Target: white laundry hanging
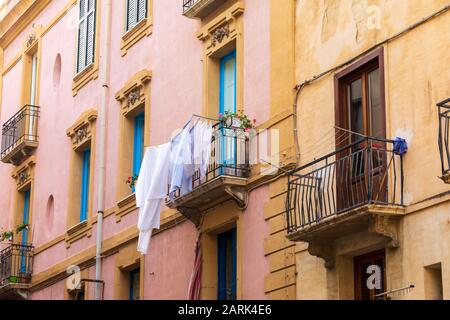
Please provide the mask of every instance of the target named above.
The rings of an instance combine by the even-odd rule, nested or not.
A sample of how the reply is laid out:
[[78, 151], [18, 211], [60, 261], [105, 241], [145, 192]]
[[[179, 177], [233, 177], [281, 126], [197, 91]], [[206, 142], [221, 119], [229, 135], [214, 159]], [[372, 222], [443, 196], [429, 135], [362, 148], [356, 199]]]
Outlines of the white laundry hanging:
[[139, 209], [138, 227], [140, 231], [138, 246], [138, 251], [144, 254], [147, 253], [152, 232], [152, 229], [160, 229], [160, 212], [167, 193], [167, 186], [170, 180], [173, 164], [170, 160], [171, 150], [171, 144], [167, 143], [159, 146], [151, 147], [146, 149], [139, 176], [136, 186], [136, 205]]
[[193, 162], [195, 165], [195, 170], [200, 172], [200, 177], [205, 177], [209, 163], [211, 150], [212, 130], [212, 125], [207, 121], [199, 121], [195, 126], [193, 130], [194, 143], [193, 144]]
[[181, 195], [188, 193], [192, 190], [192, 176], [193, 172], [192, 155], [191, 137], [189, 129], [185, 128], [175, 139], [172, 143], [171, 160], [173, 164], [172, 169], [172, 173], [170, 183], [170, 187], [169, 194], [172, 199], [174, 192], [181, 189]]

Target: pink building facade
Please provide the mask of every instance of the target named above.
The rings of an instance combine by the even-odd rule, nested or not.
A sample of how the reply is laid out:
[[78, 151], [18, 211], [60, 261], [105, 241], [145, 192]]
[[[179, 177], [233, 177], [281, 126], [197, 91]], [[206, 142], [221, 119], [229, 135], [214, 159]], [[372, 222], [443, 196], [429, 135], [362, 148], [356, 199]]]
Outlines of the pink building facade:
[[[201, 299], [230, 298], [247, 299], [289, 298], [293, 282], [280, 281], [271, 274], [288, 266], [286, 261], [278, 266], [270, 259], [283, 252], [272, 248], [268, 237], [274, 233], [265, 214], [266, 200], [273, 196], [270, 183], [277, 183], [275, 174], [269, 177], [259, 174], [259, 165], [251, 166], [249, 175], [228, 177], [218, 173], [218, 186], [203, 185], [201, 192], [193, 192], [192, 199], [180, 199], [178, 204], [169, 205], [161, 212], [161, 229], [154, 232], [148, 255], [142, 256], [136, 250], [138, 213], [133, 192], [125, 182], [134, 169], [137, 116], [143, 117], [142, 140], [146, 147], [168, 142], [174, 131], [183, 126], [193, 114], [216, 118], [221, 111], [222, 65], [224, 57], [234, 53], [234, 111], [242, 111], [262, 129], [279, 127], [287, 132], [289, 120], [270, 105], [290, 101], [292, 87], [285, 87], [288, 99], [271, 97], [277, 85], [271, 70], [280, 70], [290, 59], [271, 61], [279, 50], [271, 42], [271, 30], [283, 30], [273, 23], [274, 16], [283, 14], [274, 10], [270, 0], [212, 1], [153, 0], [135, 1], [90, 0], [36, 1], [23, 0], [10, 3], [3, 11], [0, 59], [1, 80], [0, 87], [0, 121], [3, 126], [11, 120], [16, 133], [4, 126], [4, 137], [0, 170], [0, 226], [4, 236], [1, 248], [8, 251], [12, 243], [17, 245], [11, 264], [17, 274], [10, 275], [1, 291], [4, 298], [51, 299], [94, 299], [96, 284], [91, 280], [100, 280], [98, 299], [187, 299], [190, 280], [193, 273], [197, 239], [202, 246]], [[233, 253], [221, 257], [219, 239], [231, 232], [235, 234], [230, 249]], [[195, 213], [182, 208], [200, 200], [204, 204], [195, 206]], [[222, 267], [233, 274], [221, 280]], [[102, 223], [101, 236], [97, 235], [100, 218]], [[29, 244], [31, 254], [23, 253]]]

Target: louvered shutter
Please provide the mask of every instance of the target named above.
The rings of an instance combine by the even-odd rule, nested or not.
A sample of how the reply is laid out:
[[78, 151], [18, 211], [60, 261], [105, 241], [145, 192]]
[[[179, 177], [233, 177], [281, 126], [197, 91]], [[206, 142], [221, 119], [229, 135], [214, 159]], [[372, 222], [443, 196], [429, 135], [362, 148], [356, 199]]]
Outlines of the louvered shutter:
[[79, 72], [83, 69], [84, 65], [86, 48], [86, 23], [85, 19], [86, 15], [86, 4], [87, 4], [86, 0], [80, 0], [79, 3], [79, 13], [78, 36], [78, 42], [77, 65], [77, 72]]
[[86, 62], [86, 66], [94, 62], [94, 58], [95, 38], [95, 11], [92, 11], [87, 18], [87, 48], [86, 53], [87, 51]]
[[137, 1], [139, 0], [127, 0], [127, 31], [134, 27], [135, 23], [136, 25], [137, 17], [138, 4]]
[[138, 0], [139, 3], [138, 8], [138, 13], [137, 22], [139, 22], [147, 17], [147, 0]]
[[77, 73], [81, 72], [85, 67], [94, 62], [95, 44], [95, 36], [96, 14], [96, 0], [79, 0], [79, 18], [78, 41], [77, 66]]

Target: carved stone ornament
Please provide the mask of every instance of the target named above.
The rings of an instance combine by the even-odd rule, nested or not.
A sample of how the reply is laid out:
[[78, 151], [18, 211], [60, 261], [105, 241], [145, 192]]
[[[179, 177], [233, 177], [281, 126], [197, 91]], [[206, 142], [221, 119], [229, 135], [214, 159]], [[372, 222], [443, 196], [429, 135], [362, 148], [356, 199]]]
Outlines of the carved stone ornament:
[[19, 185], [21, 185], [25, 183], [29, 178], [30, 177], [28, 171], [26, 170], [21, 172], [20, 172], [18, 176], [17, 183]]
[[88, 134], [88, 130], [87, 125], [84, 125], [75, 132], [75, 141], [76, 143], [80, 143], [82, 141], [86, 138]]
[[127, 98], [128, 104], [132, 106], [133, 105], [137, 102], [140, 97], [140, 92], [139, 88], [137, 88], [130, 92]]
[[28, 37], [27, 42], [27, 47], [29, 47], [35, 42], [36, 38], [36, 33], [35, 32], [31, 33]]
[[226, 25], [222, 27], [216, 29], [213, 34], [212, 37], [211, 45], [216, 47], [217, 43], [221, 43], [225, 37], [228, 37], [230, 33], [229, 25]]

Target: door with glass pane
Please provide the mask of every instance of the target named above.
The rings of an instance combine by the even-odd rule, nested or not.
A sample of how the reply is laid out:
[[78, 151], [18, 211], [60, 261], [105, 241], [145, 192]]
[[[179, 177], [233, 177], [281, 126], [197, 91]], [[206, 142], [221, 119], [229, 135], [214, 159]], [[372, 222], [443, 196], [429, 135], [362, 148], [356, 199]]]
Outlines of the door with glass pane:
[[[339, 125], [349, 130], [354, 134], [346, 134], [341, 132], [339, 141], [336, 141], [337, 145], [352, 144], [352, 148], [338, 155], [337, 176], [338, 211], [357, 206], [370, 200], [375, 201], [386, 201], [387, 195], [386, 149], [386, 144], [382, 141], [385, 137], [385, 116], [382, 104], [380, 69], [378, 65], [373, 65], [353, 73], [340, 83], [340, 110], [343, 122]], [[364, 140], [364, 136], [379, 138], [381, 140]], [[370, 194], [371, 199], [367, 199]]]
[[30, 85], [30, 98], [29, 103], [30, 107], [28, 113], [28, 127], [26, 133], [26, 139], [32, 141], [36, 140], [36, 132], [35, 107], [36, 101], [37, 79], [37, 73], [38, 57], [36, 52], [31, 58], [31, 62]]
[[[24, 274], [27, 273], [29, 268], [30, 268], [27, 253], [28, 253], [25, 248], [28, 244], [28, 228], [24, 228], [22, 231], [22, 236], [21, 243], [23, 247], [20, 250], [21, 261], [20, 262], [20, 272]], [[29, 222], [30, 204], [31, 190], [29, 189], [23, 193], [23, 197], [24, 201], [23, 203], [22, 224], [27, 226]]]
[[[236, 52], [234, 51], [223, 57], [220, 62], [220, 99], [219, 110], [221, 114], [228, 112], [236, 113]], [[236, 167], [236, 139], [235, 130], [232, 129], [222, 128], [220, 132], [221, 136], [218, 140], [220, 146], [215, 150], [220, 152], [219, 160], [221, 165], [224, 167], [221, 173], [226, 173], [232, 167]], [[234, 126], [238, 125], [235, 120], [231, 125]]]

